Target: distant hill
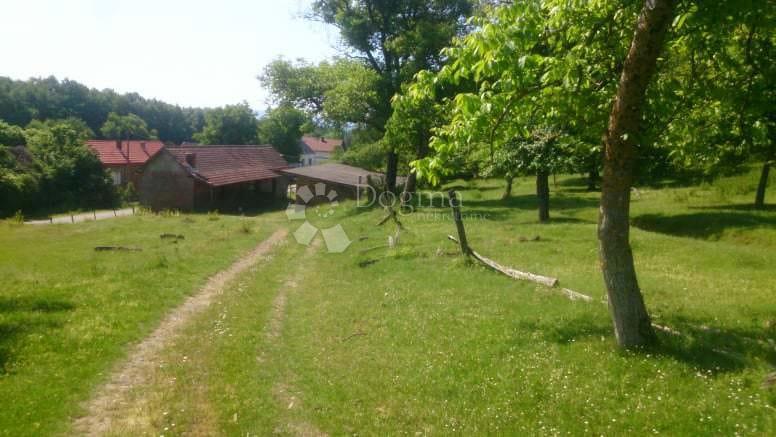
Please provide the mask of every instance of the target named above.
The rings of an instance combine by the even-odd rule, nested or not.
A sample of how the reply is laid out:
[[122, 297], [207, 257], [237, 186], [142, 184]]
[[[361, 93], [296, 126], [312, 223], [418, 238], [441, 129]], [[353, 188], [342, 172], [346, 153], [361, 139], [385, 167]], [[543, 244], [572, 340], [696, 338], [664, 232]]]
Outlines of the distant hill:
[[177, 143], [192, 140], [192, 134], [202, 129], [207, 108], [191, 108], [174, 105], [154, 99], [147, 99], [136, 93], [119, 94], [110, 89], [98, 90], [69, 79], [59, 80], [52, 76], [45, 78], [35, 78], [24, 81], [0, 76], [0, 119], [15, 125], [25, 126], [34, 119], [44, 120], [74, 117], [84, 120], [91, 129], [99, 135], [100, 128], [111, 111], [124, 115], [131, 113], [138, 115], [146, 122], [149, 128], [157, 131], [160, 140]]

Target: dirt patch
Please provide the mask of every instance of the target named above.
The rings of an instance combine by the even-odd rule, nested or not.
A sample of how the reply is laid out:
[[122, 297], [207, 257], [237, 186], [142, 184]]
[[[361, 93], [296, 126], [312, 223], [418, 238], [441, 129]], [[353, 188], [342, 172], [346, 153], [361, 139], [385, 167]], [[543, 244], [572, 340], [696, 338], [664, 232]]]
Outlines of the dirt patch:
[[147, 402], [143, 399], [131, 399], [130, 393], [134, 388], [149, 384], [160, 361], [159, 356], [161, 352], [182, 330], [193, 317], [205, 310], [224, 289], [226, 285], [240, 274], [254, 266], [277, 244], [287, 236], [287, 230], [282, 229], [275, 232], [248, 254], [239, 259], [229, 267], [212, 276], [200, 291], [190, 297], [181, 305], [167, 315], [153, 333], [136, 346], [127, 359], [112, 375], [106, 384], [101, 387], [86, 407], [86, 415], [74, 421], [73, 430], [76, 434], [95, 435], [103, 435], [116, 429], [133, 427], [132, 422], [138, 421], [137, 409]]

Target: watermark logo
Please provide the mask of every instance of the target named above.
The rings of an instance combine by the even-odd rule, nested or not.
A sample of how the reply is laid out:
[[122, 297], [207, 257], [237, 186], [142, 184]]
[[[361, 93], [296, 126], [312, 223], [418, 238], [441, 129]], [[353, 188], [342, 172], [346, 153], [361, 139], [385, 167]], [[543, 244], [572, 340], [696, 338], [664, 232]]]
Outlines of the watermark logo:
[[302, 186], [296, 190], [297, 203], [289, 205], [286, 211], [288, 219], [294, 221], [305, 220], [293, 234], [297, 242], [308, 247], [320, 230], [329, 253], [343, 253], [352, 243], [341, 224], [328, 228], [320, 229], [309, 221], [308, 217], [314, 215], [322, 220], [331, 217], [339, 205], [337, 200], [338, 194], [334, 189], [328, 189], [325, 183], [316, 183], [313, 187], [314, 191], [308, 186]]

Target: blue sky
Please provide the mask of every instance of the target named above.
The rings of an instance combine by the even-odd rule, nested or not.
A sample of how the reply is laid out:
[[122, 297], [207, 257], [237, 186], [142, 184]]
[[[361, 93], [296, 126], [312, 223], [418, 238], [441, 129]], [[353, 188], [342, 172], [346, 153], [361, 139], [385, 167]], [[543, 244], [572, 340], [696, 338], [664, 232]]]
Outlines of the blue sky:
[[119, 92], [135, 91], [144, 96], [186, 106], [218, 106], [247, 100], [256, 111], [266, 108], [267, 93], [255, 78], [269, 62], [281, 55], [290, 59], [303, 58], [314, 62], [335, 55], [338, 39], [336, 30], [326, 25], [305, 20], [302, 16], [309, 8], [310, 0], [222, 0], [218, 1], [180, 0], [1, 0], [0, 27], [0, 75], [20, 79], [53, 75], [78, 81], [90, 87], [111, 88]]

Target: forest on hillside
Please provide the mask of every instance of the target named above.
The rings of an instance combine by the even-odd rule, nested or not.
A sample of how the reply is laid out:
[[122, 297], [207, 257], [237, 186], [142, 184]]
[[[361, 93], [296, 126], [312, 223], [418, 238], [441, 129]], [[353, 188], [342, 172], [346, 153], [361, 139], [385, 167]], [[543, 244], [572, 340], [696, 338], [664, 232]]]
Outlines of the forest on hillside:
[[145, 98], [136, 93], [120, 94], [110, 89], [100, 90], [88, 87], [76, 81], [67, 79], [61, 80], [51, 76], [47, 78], [35, 78], [23, 81], [0, 76], [0, 119], [10, 124], [24, 127], [34, 120], [43, 120], [76, 118], [82, 120], [99, 137], [100, 129], [107, 120], [110, 113], [116, 113], [121, 115], [134, 114], [144, 120], [150, 130], [155, 131], [159, 139], [166, 142], [179, 143], [192, 140], [193, 134], [201, 130], [204, 125], [207, 109], [182, 107], [157, 100]]

